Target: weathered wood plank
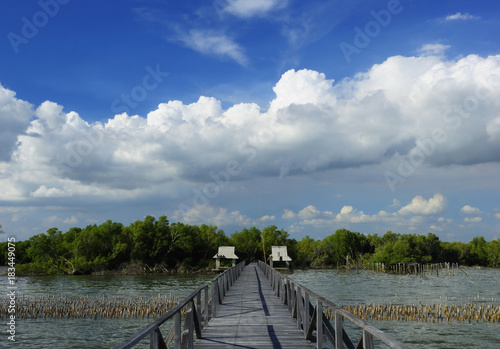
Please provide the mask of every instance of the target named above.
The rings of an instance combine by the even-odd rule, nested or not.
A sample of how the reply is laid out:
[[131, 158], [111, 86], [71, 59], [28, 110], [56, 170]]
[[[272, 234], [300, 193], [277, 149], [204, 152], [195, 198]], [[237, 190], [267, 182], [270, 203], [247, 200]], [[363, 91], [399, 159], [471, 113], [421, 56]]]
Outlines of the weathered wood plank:
[[210, 320], [208, 325], [202, 332], [202, 338], [196, 340], [194, 347], [198, 349], [209, 348], [308, 348], [314, 348], [314, 344], [305, 339], [303, 332], [297, 326], [296, 320], [292, 318], [290, 311], [273, 292], [273, 287], [279, 287], [283, 294], [283, 285], [271, 285], [260, 269], [254, 264], [250, 264], [243, 270], [242, 274], [226, 294], [218, 310], [217, 317]]

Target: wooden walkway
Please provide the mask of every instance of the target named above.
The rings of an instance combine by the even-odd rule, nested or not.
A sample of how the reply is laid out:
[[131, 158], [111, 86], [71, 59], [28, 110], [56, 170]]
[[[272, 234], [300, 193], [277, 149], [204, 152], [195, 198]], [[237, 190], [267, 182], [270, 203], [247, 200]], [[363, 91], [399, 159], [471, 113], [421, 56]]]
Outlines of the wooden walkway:
[[304, 339], [304, 332], [297, 327], [297, 321], [293, 318], [287, 308], [274, 293], [268, 280], [256, 264], [249, 264], [243, 271], [241, 275], [227, 293], [217, 313], [216, 317], [212, 318], [202, 333], [202, 338], [195, 341], [194, 348], [200, 349], [207, 348], [215, 348], [219, 349], [230, 348], [270, 348], [274, 349], [283, 348], [315, 348], [314, 344], [308, 340]]

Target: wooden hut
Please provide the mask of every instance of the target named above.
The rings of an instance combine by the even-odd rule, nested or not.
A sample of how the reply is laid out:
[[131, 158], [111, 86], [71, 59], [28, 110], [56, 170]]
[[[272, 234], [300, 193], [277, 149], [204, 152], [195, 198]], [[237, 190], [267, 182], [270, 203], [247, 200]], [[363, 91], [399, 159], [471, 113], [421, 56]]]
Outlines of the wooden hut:
[[220, 246], [217, 253], [213, 258], [217, 259], [216, 260], [216, 270], [220, 269], [220, 262], [222, 258], [232, 260], [232, 266], [236, 266], [236, 259], [239, 259], [238, 258], [235, 254], [235, 247], [233, 246]]
[[289, 263], [292, 259], [288, 256], [287, 251], [287, 246], [272, 246], [272, 253], [270, 256], [270, 266], [273, 267], [274, 262], [282, 262], [280, 261], [286, 262], [286, 267], [289, 268]]

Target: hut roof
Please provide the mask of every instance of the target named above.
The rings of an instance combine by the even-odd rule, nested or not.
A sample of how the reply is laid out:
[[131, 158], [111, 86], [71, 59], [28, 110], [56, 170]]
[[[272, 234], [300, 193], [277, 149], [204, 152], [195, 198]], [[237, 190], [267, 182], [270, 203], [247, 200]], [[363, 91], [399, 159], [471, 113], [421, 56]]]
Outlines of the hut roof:
[[212, 258], [219, 258], [234, 259], [238, 259], [234, 252], [235, 248], [234, 246], [220, 246], [218, 250], [218, 253]]
[[273, 261], [291, 261], [291, 258], [288, 256], [287, 251], [287, 246], [272, 246], [272, 252], [271, 256], [270, 256]]

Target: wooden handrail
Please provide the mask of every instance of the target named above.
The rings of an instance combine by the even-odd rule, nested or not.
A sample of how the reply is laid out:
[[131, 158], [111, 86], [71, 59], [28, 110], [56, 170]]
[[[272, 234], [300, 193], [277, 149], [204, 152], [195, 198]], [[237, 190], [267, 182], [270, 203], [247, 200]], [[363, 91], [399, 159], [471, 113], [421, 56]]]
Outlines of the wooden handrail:
[[219, 306], [222, 302], [227, 292], [232, 285], [240, 276], [242, 271], [246, 264], [244, 260], [238, 264], [234, 267], [229, 268], [220, 274], [212, 280], [212, 286], [211, 311], [212, 317], [215, 317], [219, 308]]
[[[216, 316], [217, 309], [217, 305], [221, 304], [226, 292], [241, 274], [246, 262], [242, 262], [237, 265], [228, 269], [212, 280], [212, 296], [210, 301], [208, 296], [209, 284], [205, 285], [198, 288], [173, 308], [154, 322], [148, 325], [126, 340], [113, 348], [116, 349], [127, 349], [133, 347], [149, 335], [150, 349], [167, 349], [172, 341], [174, 342], [174, 348], [192, 348], [195, 338], [201, 338], [202, 334], [202, 329], [207, 326], [210, 319]], [[165, 341], [159, 327], [173, 318], [174, 320], [174, 325]], [[186, 309], [184, 316], [184, 326], [182, 329], [182, 313], [185, 307]], [[204, 293], [202, 302], [202, 291]], [[212, 309], [209, 313], [210, 305]]]
[[[306, 339], [311, 339], [315, 329], [317, 348], [323, 348], [323, 333], [336, 349], [343, 349], [344, 345], [350, 349], [356, 349], [361, 348], [370, 349], [374, 348], [374, 338], [379, 339], [393, 349], [408, 349], [408, 347], [391, 336], [363, 320], [348, 312], [332, 302], [310, 290], [299, 283], [288, 277], [283, 275], [263, 262], [259, 260], [259, 266], [268, 279], [275, 293], [288, 308], [292, 313], [292, 317], [297, 318], [297, 326], [303, 330]], [[361, 336], [355, 346], [343, 328], [342, 322], [344, 318], [349, 320], [363, 330]], [[328, 320], [324, 311], [325, 306], [330, 308], [333, 312], [335, 320], [334, 327]], [[316, 305], [311, 304], [310, 298], [316, 299]]]
[[[176, 344], [179, 343], [179, 349], [182, 338], [181, 331], [181, 313], [184, 307], [189, 307], [186, 313], [185, 326], [184, 331], [190, 331], [192, 334], [192, 329], [196, 326], [200, 326], [200, 318], [197, 313], [201, 313], [201, 292], [205, 290], [205, 302], [208, 302], [208, 285], [204, 285], [195, 290], [187, 297], [172, 309], [152, 323], [147, 326], [114, 348], [117, 349], [126, 349], [131, 348], [147, 336], [150, 335], [151, 348], [168, 348], [163, 338], [159, 327], [172, 318], [175, 318], [175, 336]], [[195, 304], [195, 297], [198, 303], [199, 304]], [[208, 308], [207, 303], [204, 308]]]

